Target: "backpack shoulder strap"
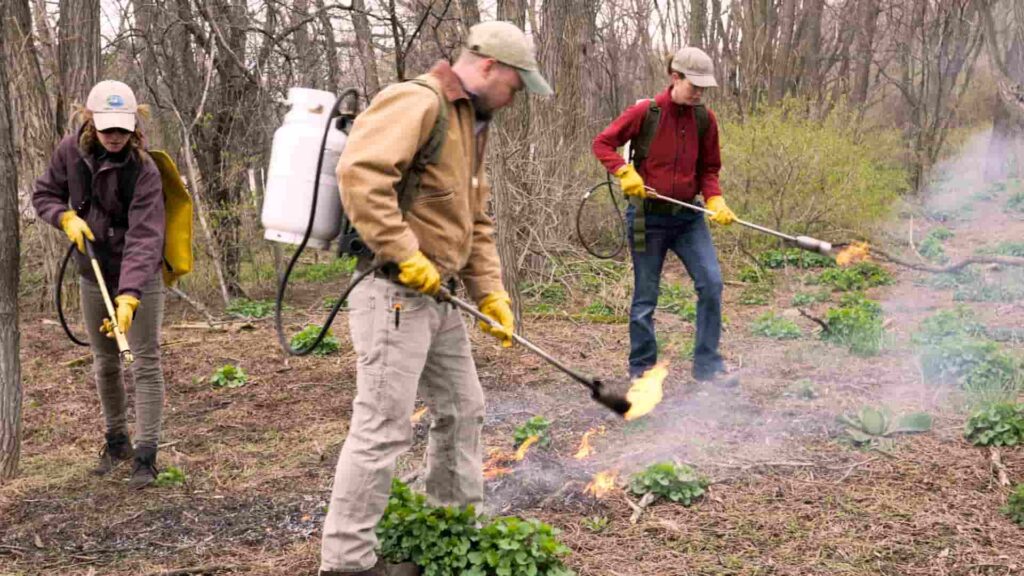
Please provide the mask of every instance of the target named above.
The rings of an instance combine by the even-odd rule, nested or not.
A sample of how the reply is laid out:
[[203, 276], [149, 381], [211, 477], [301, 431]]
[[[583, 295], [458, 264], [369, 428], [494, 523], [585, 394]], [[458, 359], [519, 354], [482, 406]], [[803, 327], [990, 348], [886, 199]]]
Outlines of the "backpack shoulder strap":
[[639, 167], [649, 154], [650, 147], [656, 133], [660, 121], [661, 109], [653, 98], [649, 100], [648, 108], [645, 113], [639, 133], [633, 139], [631, 146], [631, 160], [635, 167]]
[[424, 146], [417, 151], [410, 169], [403, 176], [398, 188], [399, 194], [399, 205], [402, 212], [408, 211], [419, 192], [421, 176], [428, 166], [439, 162], [442, 149], [448, 130], [448, 109], [446, 100], [442, 94], [426, 81], [420, 78], [407, 81], [429, 89], [437, 97], [439, 105], [438, 117]]
[[140, 168], [141, 159], [133, 152], [132, 153], [122, 169], [118, 171], [118, 181], [117, 196], [123, 212], [112, 219], [115, 226], [127, 228], [128, 224], [128, 213], [133, 199]]
[[708, 110], [704, 104], [699, 104], [694, 107], [695, 117], [697, 125], [699, 138], [702, 139], [707, 132], [710, 126], [710, 116]]

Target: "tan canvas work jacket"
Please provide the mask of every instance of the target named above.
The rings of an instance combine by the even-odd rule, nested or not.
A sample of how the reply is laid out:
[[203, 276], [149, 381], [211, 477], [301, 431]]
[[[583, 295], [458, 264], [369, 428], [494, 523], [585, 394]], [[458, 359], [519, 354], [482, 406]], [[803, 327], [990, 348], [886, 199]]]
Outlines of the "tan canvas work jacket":
[[401, 83], [390, 86], [378, 94], [367, 109], [357, 117], [337, 168], [342, 203], [348, 216], [365, 243], [384, 261], [401, 262], [420, 250], [436, 265], [444, 277], [461, 276], [472, 298], [477, 301], [490, 292], [503, 290], [499, 261], [493, 237], [493, 222], [486, 212], [490, 191], [483, 164], [487, 129], [475, 135], [476, 118], [469, 96], [448, 64], [442, 60], [430, 72], [420, 77], [442, 95], [448, 107], [448, 128], [438, 163], [428, 165], [422, 176], [419, 192], [407, 213], [401, 213], [396, 188], [417, 153], [426, 143], [438, 118], [439, 102], [437, 95], [425, 87], [410, 83]]

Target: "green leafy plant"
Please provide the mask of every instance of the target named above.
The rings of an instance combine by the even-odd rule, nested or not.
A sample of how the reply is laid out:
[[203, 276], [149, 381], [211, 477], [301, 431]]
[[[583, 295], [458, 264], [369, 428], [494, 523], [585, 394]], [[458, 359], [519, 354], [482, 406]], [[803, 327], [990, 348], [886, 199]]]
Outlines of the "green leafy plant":
[[835, 265], [833, 259], [819, 254], [796, 248], [790, 248], [782, 250], [774, 249], [764, 251], [758, 255], [757, 260], [761, 267], [769, 269], [778, 269], [786, 267], [793, 267], [801, 269], [822, 268], [829, 268]]
[[688, 506], [704, 494], [709, 482], [705, 477], [699, 474], [691, 466], [670, 462], [662, 462], [650, 465], [644, 470], [633, 475], [629, 483], [629, 489], [634, 495], [642, 496], [648, 493]]
[[802, 334], [800, 328], [791, 320], [776, 316], [774, 312], [769, 311], [758, 317], [751, 325], [751, 332], [758, 335], [781, 340], [798, 339]]
[[230, 315], [241, 318], [248, 318], [257, 319], [270, 316], [274, 312], [275, 302], [268, 300], [250, 300], [245, 298], [233, 299], [226, 308], [226, 312]]
[[376, 529], [380, 545], [380, 556], [391, 563], [412, 562], [421, 567], [424, 576], [515, 576], [522, 574], [557, 576], [572, 576], [573, 572], [564, 566], [562, 559], [571, 551], [557, 540], [558, 530], [536, 520], [525, 520], [513, 517], [501, 517], [492, 520], [476, 514], [473, 507], [436, 507], [428, 505], [424, 496], [413, 492], [395, 478], [384, 515]]
[[[948, 229], [940, 227], [929, 232], [924, 239], [919, 244], [917, 248], [919, 253], [927, 260], [938, 263], [946, 263], [949, 259], [945, 252], [943, 240], [953, 235]], [[949, 233], [948, 237], [943, 233]]]
[[929, 414], [922, 412], [915, 412], [904, 414], [897, 418], [888, 407], [874, 407], [864, 406], [859, 412], [840, 415], [837, 420], [844, 426], [847, 437], [855, 444], [866, 444], [878, 442], [880, 439], [901, 433], [917, 433], [929, 431], [932, 426], [932, 419]]
[[162, 487], [172, 487], [179, 486], [185, 483], [186, 477], [183, 471], [179, 468], [175, 466], [169, 466], [162, 471], [159, 472], [154, 483], [155, 486]]
[[[309, 325], [291, 338], [290, 345], [294, 348], [299, 349], [303, 349], [311, 345], [318, 335], [321, 329], [321, 326]], [[312, 350], [312, 354], [318, 356], [325, 356], [337, 352], [340, 348], [339, 342], [333, 335], [332, 331], [329, 328], [324, 337], [318, 345]]]
[[[323, 308], [326, 310], [332, 310], [335, 305], [338, 301], [338, 297], [325, 297], [323, 303]], [[343, 310], [347, 309], [348, 305], [347, 301], [343, 301], [339, 310]]]
[[751, 284], [770, 284], [774, 282], [774, 277], [770, 270], [754, 266], [746, 266], [739, 271], [738, 275], [739, 281]]
[[247, 375], [241, 367], [230, 364], [226, 364], [218, 368], [209, 379], [210, 384], [215, 388], [237, 388], [243, 386], [247, 383]]
[[878, 303], [859, 294], [849, 294], [840, 299], [840, 306], [827, 311], [825, 321], [829, 328], [821, 334], [824, 340], [846, 347], [854, 354], [861, 356], [872, 356], [880, 353], [883, 343], [884, 332], [881, 307]]
[[536, 435], [538, 438], [537, 444], [543, 447], [547, 447], [550, 443], [551, 439], [549, 433], [550, 421], [542, 416], [534, 416], [525, 423], [516, 428], [514, 435], [514, 447], [518, 447], [529, 438]]
[[1024, 242], [1003, 242], [995, 247], [995, 253], [999, 255], [1018, 257], [1024, 257]]
[[977, 322], [972, 311], [964, 306], [957, 306], [956, 308], [940, 311], [930, 316], [922, 321], [917, 332], [912, 335], [911, 340], [916, 344], [937, 344], [954, 337], [973, 336], [982, 336], [985, 332], [984, 326]]
[[297, 266], [292, 272], [291, 278], [295, 280], [315, 282], [326, 282], [336, 280], [352, 274], [355, 269], [357, 261], [355, 257], [347, 256], [343, 256], [324, 263], [316, 263]]
[[507, 576], [530, 575], [570, 576], [574, 573], [562, 564], [562, 558], [570, 554], [570, 549], [556, 539], [559, 531], [535, 519], [525, 520], [514, 516], [498, 517], [480, 529], [473, 549], [467, 556], [471, 567], [461, 574], [468, 576]]
[[522, 290], [523, 295], [532, 299], [545, 303], [553, 305], [561, 305], [567, 302], [567, 297], [566, 288], [561, 282], [549, 282], [545, 283], [524, 283]]
[[1024, 191], [1019, 191], [1010, 196], [1010, 197], [1007, 201], [1006, 206], [1007, 210], [1015, 212], [1024, 212]]
[[1006, 506], [1001, 508], [1001, 512], [1009, 517], [1010, 520], [1024, 527], [1024, 484], [1018, 484], [1008, 498]]
[[965, 426], [965, 438], [975, 445], [984, 446], [1015, 446], [1024, 443], [1024, 405], [1005, 402], [991, 405], [972, 414]]
[[593, 516], [582, 519], [581, 523], [586, 529], [595, 534], [604, 532], [609, 525], [609, 521], [607, 517], [603, 516]]
[[832, 287], [835, 291], [860, 291], [873, 287], [893, 284], [895, 281], [889, 272], [877, 264], [870, 262], [859, 262], [851, 266], [842, 268], [832, 268], [824, 270], [817, 278], [818, 283]]
[[677, 315], [688, 321], [695, 321], [696, 315], [696, 310], [695, 295], [692, 290], [679, 284], [661, 284], [659, 291], [658, 308]]
[[832, 298], [828, 291], [817, 291], [819, 292], [805, 293], [801, 292], [793, 295], [791, 302], [792, 306], [797, 307], [804, 307], [815, 303], [826, 302]]

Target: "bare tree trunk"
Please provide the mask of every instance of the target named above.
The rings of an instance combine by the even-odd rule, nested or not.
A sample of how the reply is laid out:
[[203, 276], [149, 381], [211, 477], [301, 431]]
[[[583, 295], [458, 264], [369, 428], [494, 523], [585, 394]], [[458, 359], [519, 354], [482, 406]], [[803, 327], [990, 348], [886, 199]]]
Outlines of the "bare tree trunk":
[[[997, 20], [1008, 25], [1002, 35], [996, 27], [993, 11], [1000, 7], [989, 5], [981, 9], [984, 25], [989, 59], [994, 65], [997, 78], [997, 93], [993, 103], [993, 129], [986, 158], [985, 176], [988, 181], [996, 181], [1011, 176], [1024, 175], [1024, 11], [1015, 12], [1000, 10]], [[1004, 49], [1001, 37], [1007, 37]]]
[[100, 36], [100, 0], [60, 0], [60, 15], [58, 24], [60, 81], [61, 89], [58, 95], [57, 112], [57, 125], [59, 130], [66, 131], [70, 126], [72, 108], [75, 103], [84, 104], [89, 91], [98, 80], [101, 71]]
[[821, 96], [821, 35], [824, 0], [806, 0], [804, 5], [805, 9], [798, 46], [799, 64], [798, 70], [793, 74], [800, 79], [803, 94], [811, 94], [817, 90], [819, 100]]
[[[9, 106], [0, 106], [0, 482], [12, 478], [17, 474], [20, 455], [21, 410], [21, 376], [19, 352], [19, 331], [18, 298], [20, 246], [19, 239], [19, 215], [17, 166], [14, 143], [15, 136]], [[6, 58], [0, 58], [0, 102], [9, 102]], [[6, 54], [8, 27], [6, 22], [0, 28], [0, 54]]]
[[791, 81], [790, 68], [789, 64], [792, 60], [792, 50], [795, 38], [796, 6], [797, 0], [784, 0], [779, 25], [779, 47], [774, 62], [770, 93], [770, 100], [774, 102], [782, 99], [786, 94]]
[[355, 31], [356, 46], [363, 72], [364, 92], [368, 101], [381, 89], [374, 47], [372, 41], [372, 32], [366, 12], [365, 0], [352, 0], [352, 18]]
[[462, 13], [461, 18], [464, 28], [468, 30], [472, 26], [480, 22], [480, 14], [477, 0], [460, 0], [459, 4]]
[[707, 35], [707, 9], [706, 0], [691, 0], [690, 5], [690, 16], [688, 40], [688, 45], [704, 49], [707, 47], [706, 41]]
[[300, 23], [308, 16], [309, 0], [294, 0], [289, 20], [293, 25], [299, 27], [294, 34], [295, 51], [297, 58], [296, 82], [300, 86], [319, 88], [320, 82], [316, 70], [316, 58], [312, 57], [316, 53], [311, 42], [308, 23]]
[[877, 0], [861, 0], [858, 6], [859, 12], [857, 20], [856, 45], [853, 86], [851, 96], [851, 101], [856, 104], [862, 104], [866, 102], [867, 98], [872, 63], [874, 52], [874, 39], [879, 11]]

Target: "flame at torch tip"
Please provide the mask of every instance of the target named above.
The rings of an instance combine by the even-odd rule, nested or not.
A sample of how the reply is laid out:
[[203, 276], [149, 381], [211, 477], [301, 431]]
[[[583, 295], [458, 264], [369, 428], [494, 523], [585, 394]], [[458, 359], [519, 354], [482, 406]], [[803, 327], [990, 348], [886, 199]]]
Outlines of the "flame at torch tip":
[[410, 420], [413, 425], [417, 424], [422, 418], [429, 409], [425, 406], [418, 410], [411, 416]]
[[604, 471], [596, 473], [591, 482], [585, 487], [584, 492], [590, 494], [597, 498], [602, 498], [615, 488], [618, 476], [618, 470], [611, 470]]
[[858, 262], [870, 260], [870, 245], [865, 242], [853, 242], [839, 253], [836, 257], [836, 262], [839, 266], [844, 267]]
[[667, 363], [660, 363], [648, 370], [639, 378], [635, 379], [626, 396], [630, 404], [630, 409], [623, 417], [628, 421], [641, 417], [652, 411], [663, 398], [663, 391], [662, 384], [668, 373]]

